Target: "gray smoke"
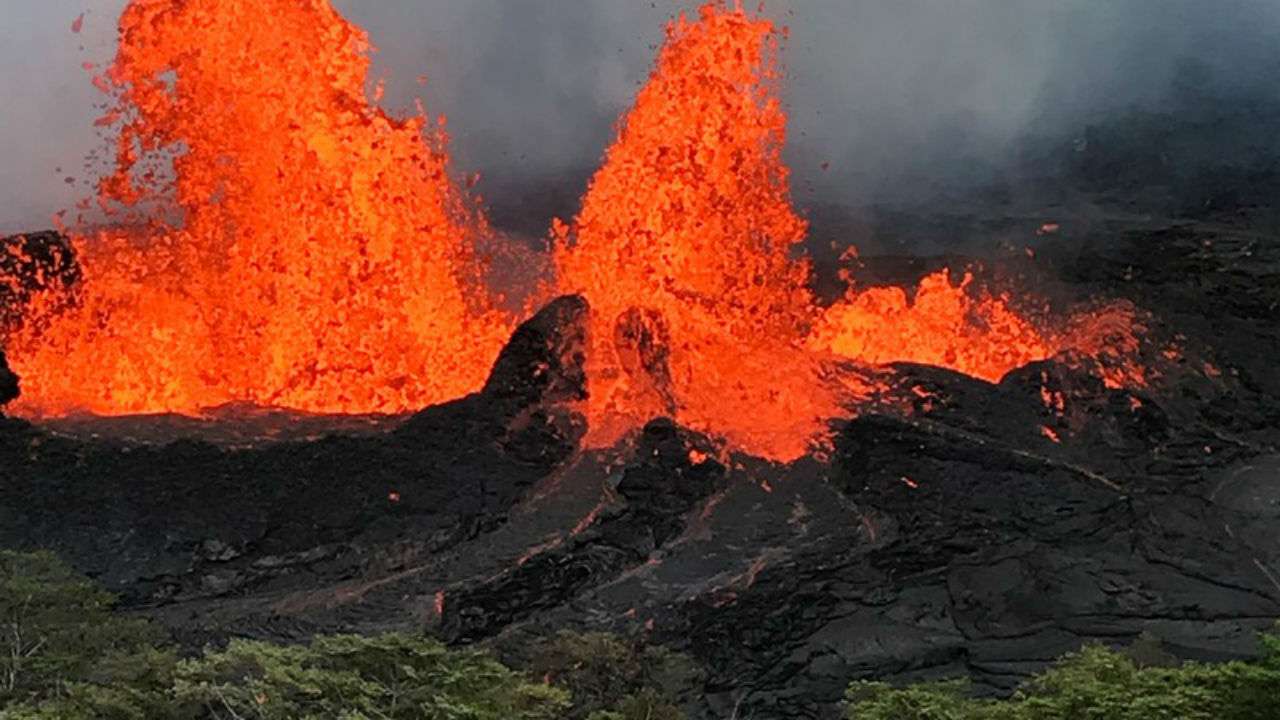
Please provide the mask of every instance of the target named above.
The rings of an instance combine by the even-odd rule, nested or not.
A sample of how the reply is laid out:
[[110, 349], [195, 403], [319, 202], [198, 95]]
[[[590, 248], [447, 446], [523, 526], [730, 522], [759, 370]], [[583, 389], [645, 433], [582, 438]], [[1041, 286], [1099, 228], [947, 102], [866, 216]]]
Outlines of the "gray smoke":
[[[1263, 0], [771, 0], [765, 9], [792, 31], [784, 56], [792, 124], [790, 150], [798, 197], [854, 205], [903, 197], [921, 199], [935, 188], [980, 182], [1009, 168], [1029, 135], [1069, 134], [1084, 124], [1133, 107], [1161, 108], [1187, 67], [1196, 67], [1196, 82], [1221, 90], [1205, 97], [1276, 93], [1280, 45], [1280, 3]], [[603, 152], [617, 118], [647, 74], [666, 19], [694, 0], [334, 0], [343, 12], [367, 29], [379, 49], [375, 68], [388, 82], [387, 104], [408, 108], [414, 96], [424, 96], [429, 112], [447, 114], [459, 168], [482, 171], [492, 201], [511, 188], [561, 183], [574, 193]], [[47, 226], [49, 215], [85, 194], [83, 165], [85, 153], [101, 144], [91, 127], [97, 97], [79, 63], [110, 59], [114, 21], [124, 0], [11, 0], [0, 11], [0, 94], [6, 99], [0, 120], [0, 231]], [[70, 33], [71, 21], [88, 10], [81, 35]]]

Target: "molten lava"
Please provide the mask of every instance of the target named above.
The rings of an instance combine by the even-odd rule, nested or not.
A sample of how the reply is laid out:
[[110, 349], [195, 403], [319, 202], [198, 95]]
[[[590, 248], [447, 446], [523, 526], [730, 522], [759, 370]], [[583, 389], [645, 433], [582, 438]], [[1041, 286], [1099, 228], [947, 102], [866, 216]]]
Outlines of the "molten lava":
[[85, 410], [103, 414], [167, 411], [191, 412], [232, 401], [334, 413], [414, 410], [479, 388], [511, 325], [488, 305], [471, 247], [482, 223], [450, 181], [443, 128], [420, 117], [392, 118], [365, 99], [370, 47], [365, 34], [320, 0], [133, 0], [121, 16], [119, 53], [105, 78], [120, 96], [117, 169], [99, 185], [103, 208], [118, 202], [150, 212], [142, 228], [116, 229], [73, 238], [84, 278], [75, 310], [54, 316], [41, 333], [19, 330], [8, 339], [8, 351], [24, 378], [23, 414], [46, 415]]
[[837, 358], [872, 366], [905, 360], [944, 366], [991, 381], [1028, 362], [1048, 358], [1075, 345], [1042, 330], [1013, 310], [1008, 298], [975, 288], [970, 275], [954, 283], [946, 271], [925, 278], [911, 296], [902, 288], [851, 289], [845, 299], [822, 311], [809, 288], [809, 264], [792, 258], [792, 247], [804, 239], [806, 227], [790, 205], [787, 170], [781, 159], [787, 121], [776, 93], [776, 50], [781, 34], [770, 21], [712, 2], [703, 7], [697, 22], [681, 17], [671, 24], [655, 69], [623, 123], [571, 226], [554, 224], [561, 289], [585, 294], [595, 310], [589, 361], [591, 440], [605, 443], [656, 414], [666, 414], [760, 456], [786, 460], [799, 456], [824, 433], [826, 420], [844, 413], [876, 387], [870, 375], [851, 373]]
[[641, 90], [602, 166], [593, 179], [572, 227], [558, 226], [557, 268], [562, 291], [583, 293], [593, 307], [592, 346], [588, 362], [591, 432], [601, 443], [657, 414], [671, 415], [687, 426], [726, 437], [733, 444], [770, 457], [793, 457], [803, 453], [825, 419], [841, 414], [835, 396], [822, 380], [820, 363], [802, 346], [814, 309], [808, 286], [809, 267], [791, 258], [791, 247], [803, 240], [807, 227], [789, 203], [788, 172], [781, 159], [787, 121], [776, 93], [775, 57], [780, 34], [770, 21], [709, 4], [696, 22], [681, 16], [667, 28], [667, 40], [647, 85]]
[[975, 286], [972, 272], [955, 281], [945, 269], [922, 278], [911, 297], [905, 289], [897, 287], [849, 288], [845, 297], [825, 310], [809, 339], [811, 347], [872, 365], [907, 362], [945, 367], [996, 383], [1008, 372], [1032, 362], [1057, 357], [1097, 374], [1110, 389], [1145, 385], [1146, 371], [1138, 362], [1140, 323], [1132, 306], [1117, 301], [1077, 312], [1057, 323], [1062, 328], [1045, 328], [1016, 311], [1010, 295]]
[[948, 367], [995, 383], [1012, 369], [1056, 354], [1049, 341], [1028, 321], [1010, 309], [1009, 300], [972, 287], [973, 275], [967, 274], [958, 282], [952, 282], [949, 272], [943, 271], [924, 277], [910, 300], [904, 288], [884, 287], [862, 290], [850, 289], [844, 298], [826, 310], [810, 338], [811, 346], [874, 365], [904, 361]]
[[[27, 320], [8, 331], [6, 350], [25, 383], [19, 413], [38, 416], [85, 410], [106, 414], [164, 411], [189, 412], [232, 402], [330, 412], [394, 412], [416, 409], [478, 389], [512, 325], [491, 303], [474, 250], [486, 232], [484, 220], [450, 179], [443, 122], [389, 116], [367, 100], [368, 39], [322, 0], [133, 0], [120, 20], [120, 52], [101, 84], [119, 94], [120, 106], [103, 120], [120, 126], [116, 170], [100, 184], [100, 204], [143, 222], [73, 238], [82, 274], [71, 302], [54, 292], [32, 301]], [[880, 386], [870, 367], [900, 361], [937, 364], [992, 381], [1027, 363], [1059, 355], [1084, 363], [1113, 386], [1143, 382], [1133, 313], [1112, 306], [1053, 323], [1020, 315], [1010, 297], [979, 287], [971, 275], [931, 274], [916, 288], [854, 288], [828, 309], [820, 307], [810, 288], [810, 266], [795, 255], [807, 226], [791, 205], [787, 167], [781, 161], [787, 122], [777, 92], [776, 56], [783, 33], [759, 16], [712, 1], [696, 17], [673, 20], [655, 67], [594, 178], [571, 225], [554, 221], [556, 291], [584, 294], [592, 308], [588, 362], [590, 443], [608, 444], [660, 414], [726, 440], [732, 447], [777, 460], [796, 459], [824, 437], [828, 419], [845, 415]]]

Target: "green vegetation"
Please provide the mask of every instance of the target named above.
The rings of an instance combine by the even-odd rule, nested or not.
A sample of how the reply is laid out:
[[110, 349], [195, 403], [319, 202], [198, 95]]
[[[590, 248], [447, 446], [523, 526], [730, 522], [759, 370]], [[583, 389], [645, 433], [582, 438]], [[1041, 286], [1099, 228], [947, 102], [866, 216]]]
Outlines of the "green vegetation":
[[530, 669], [534, 676], [545, 678], [557, 686], [569, 689], [574, 699], [574, 708], [564, 716], [566, 720], [682, 720], [684, 715], [677, 705], [680, 691], [695, 684], [696, 668], [687, 658], [663, 648], [633, 644], [611, 635], [596, 633], [582, 634], [563, 632], [537, 647]]
[[52, 554], [0, 552], [0, 709], [22, 702], [39, 702], [71, 693], [78, 683], [92, 681], [105, 686], [143, 687], [156, 679], [151, 673], [174, 663], [177, 657], [161, 649], [164, 636], [146, 622], [122, 618], [111, 613], [113, 598], [85, 578], [74, 573]]
[[391, 634], [373, 637], [335, 636], [318, 638], [306, 646], [285, 646], [253, 641], [234, 641], [223, 651], [207, 651], [203, 656], [159, 668], [155, 682], [123, 686], [84, 677], [66, 684], [63, 693], [0, 712], [4, 720], [234, 720], [251, 717], [260, 720], [559, 720], [571, 702], [566, 691], [529, 681], [480, 653], [450, 651], [428, 639]]
[[432, 639], [407, 634], [319, 636], [304, 646], [240, 640], [183, 660], [154, 624], [112, 613], [113, 598], [49, 554], [0, 552], [0, 720], [409, 720], [681, 720], [683, 716], [660, 684], [690, 664], [670, 652], [630, 645], [612, 636], [563, 633], [539, 646], [536, 672], [527, 675], [508, 668], [482, 652], [450, 650]]
[[1007, 700], [973, 699], [965, 681], [923, 683], [900, 689], [873, 682], [855, 683], [848, 691], [849, 704], [846, 717], [852, 720], [1275, 720], [1280, 717], [1280, 633], [1262, 636], [1263, 657], [1256, 662], [1197, 663], [1173, 664], [1163, 659], [1151, 666], [1140, 659], [1153, 655], [1146, 640], [1136, 645], [1133, 652], [1118, 652], [1094, 645], [1065, 657], [1054, 667], [1031, 680]]

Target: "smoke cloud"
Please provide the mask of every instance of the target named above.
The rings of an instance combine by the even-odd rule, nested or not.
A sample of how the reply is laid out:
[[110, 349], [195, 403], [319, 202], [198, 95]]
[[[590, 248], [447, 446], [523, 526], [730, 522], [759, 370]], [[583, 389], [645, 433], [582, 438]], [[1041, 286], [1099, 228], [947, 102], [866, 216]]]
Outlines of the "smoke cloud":
[[[784, 58], [797, 196], [802, 200], [856, 205], [893, 200], [925, 201], [938, 188], [982, 182], [1011, 168], [1027, 137], [1063, 134], [1130, 107], [1160, 108], [1190, 66], [1210, 98], [1247, 94], [1273, 96], [1280, 87], [1280, 3], [1261, 0], [769, 0], [766, 11], [791, 29]], [[431, 114], [447, 114], [458, 168], [483, 173], [482, 191], [500, 209], [513, 195], [539, 195], [558, 212], [572, 212], [572, 202], [609, 141], [616, 121], [647, 74], [666, 19], [696, 2], [610, 0], [333, 0], [343, 12], [368, 30], [378, 52], [375, 72], [387, 80], [387, 105], [408, 109], [421, 96]], [[85, 195], [94, 173], [83, 158], [102, 143], [91, 126], [100, 99], [80, 63], [109, 61], [122, 0], [30, 0], [5, 4], [0, 31], [0, 93], [6, 99], [0, 129], [0, 233], [48, 226], [52, 214]], [[82, 32], [71, 33], [72, 21], [84, 12]]]

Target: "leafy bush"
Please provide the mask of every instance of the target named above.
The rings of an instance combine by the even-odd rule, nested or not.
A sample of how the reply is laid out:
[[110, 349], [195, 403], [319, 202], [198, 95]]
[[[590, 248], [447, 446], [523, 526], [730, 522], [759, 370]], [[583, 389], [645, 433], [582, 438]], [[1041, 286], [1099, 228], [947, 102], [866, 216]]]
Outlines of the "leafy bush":
[[564, 717], [568, 720], [683, 720], [684, 714], [678, 709], [678, 695], [682, 689], [691, 685], [697, 674], [693, 663], [683, 656], [659, 647], [630, 643], [610, 634], [562, 632], [536, 647], [530, 672], [570, 691], [574, 702], [573, 710]]
[[122, 618], [112, 613], [114, 598], [46, 552], [24, 553], [0, 551], [0, 707], [20, 701], [38, 701], [63, 695], [77, 683], [95, 681], [106, 684], [136, 685], [155, 679], [156, 670], [172, 663], [172, 657], [156, 647], [164, 635], [147, 622]]
[[370, 637], [343, 635], [317, 638], [307, 646], [284, 646], [261, 642], [233, 641], [224, 652], [208, 652], [202, 658], [179, 664], [173, 691], [178, 706], [202, 710], [200, 717], [224, 719], [251, 717], [267, 720], [327, 720], [331, 718], [376, 718], [388, 720], [558, 720], [569, 705], [566, 692], [541, 684], [532, 683], [482, 653], [449, 650], [433, 640], [399, 634]]
[[686, 716], [670, 699], [654, 689], [645, 689], [625, 697], [611, 710], [600, 710], [592, 713], [587, 720], [684, 720]]
[[309, 645], [285, 645], [243, 640], [232, 641], [224, 651], [208, 650], [198, 658], [181, 661], [168, 669], [169, 684], [154, 683], [135, 687], [87, 682], [73, 685], [61, 697], [0, 712], [2, 720], [318, 720], [557, 720], [569, 709], [568, 693], [548, 685], [530, 682], [482, 653], [449, 650], [433, 640], [399, 634], [370, 637], [340, 635], [315, 638]]
[[1129, 655], [1092, 645], [1066, 657], [1050, 670], [1032, 679], [1008, 700], [973, 699], [964, 681], [924, 683], [898, 689], [883, 683], [859, 682], [849, 688], [847, 717], [851, 720], [1274, 720], [1280, 717], [1280, 634], [1262, 636], [1263, 656], [1256, 662], [1231, 662], [1216, 664], [1190, 663], [1174, 666], [1140, 666]]

